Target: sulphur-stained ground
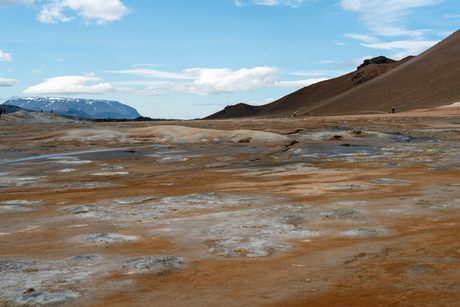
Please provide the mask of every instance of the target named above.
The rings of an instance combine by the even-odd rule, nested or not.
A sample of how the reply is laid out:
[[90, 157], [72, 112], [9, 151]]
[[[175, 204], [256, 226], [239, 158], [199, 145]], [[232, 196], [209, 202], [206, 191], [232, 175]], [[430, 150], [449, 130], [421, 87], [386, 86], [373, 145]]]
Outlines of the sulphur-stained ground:
[[69, 306], [458, 306], [460, 297], [460, 116], [457, 107], [406, 113], [360, 116], [259, 120], [190, 121], [103, 123], [63, 122], [56, 117], [3, 115], [0, 122], [0, 304], [11, 306], [51, 304]]

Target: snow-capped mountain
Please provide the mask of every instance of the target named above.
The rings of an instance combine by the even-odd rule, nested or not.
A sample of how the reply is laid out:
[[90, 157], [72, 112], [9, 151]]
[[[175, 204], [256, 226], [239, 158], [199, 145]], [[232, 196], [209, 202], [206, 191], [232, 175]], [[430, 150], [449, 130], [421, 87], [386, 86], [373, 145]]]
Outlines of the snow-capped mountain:
[[51, 112], [66, 116], [80, 117], [98, 119], [108, 118], [117, 119], [133, 119], [141, 116], [136, 109], [116, 101], [74, 98], [32, 97], [13, 99], [4, 102], [4, 104], [17, 106], [31, 110], [47, 112]]

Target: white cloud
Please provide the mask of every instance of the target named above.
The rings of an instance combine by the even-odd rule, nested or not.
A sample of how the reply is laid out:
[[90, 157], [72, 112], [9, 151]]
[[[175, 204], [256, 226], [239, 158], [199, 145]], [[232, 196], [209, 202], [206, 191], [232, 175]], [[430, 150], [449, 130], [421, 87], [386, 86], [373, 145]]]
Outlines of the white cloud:
[[248, 69], [244, 68], [236, 71], [225, 68], [221, 69], [205, 68], [194, 68], [184, 70], [184, 73], [195, 76], [193, 83], [177, 84], [176, 91], [202, 95], [210, 95], [235, 92], [256, 90], [271, 87], [274, 83], [278, 75], [279, 69], [272, 67], [254, 67], [256, 68]]
[[6, 87], [10, 86], [19, 85], [20, 83], [20, 81], [13, 79], [8, 79], [0, 77], [0, 86]]
[[8, 61], [8, 62], [12, 61], [11, 55], [2, 51], [1, 49], [0, 52], [0, 62], [3, 61]]
[[75, 17], [68, 17], [66, 13], [69, 11], [76, 13], [88, 23], [94, 21], [98, 24], [103, 24], [121, 19], [125, 15], [131, 11], [119, 0], [54, 0], [49, 3], [42, 6], [40, 13], [38, 15], [37, 20], [43, 23], [49, 23], [68, 22], [72, 21]]
[[437, 41], [426, 41], [408, 40], [400, 41], [386, 42], [370, 44], [360, 44], [363, 46], [374, 49], [389, 50], [397, 50], [397, 53], [392, 56], [396, 59], [400, 59], [409, 55], [417, 55], [427, 49], [439, 42]]
[[107, 83], [99, 83], [92, 85], [86, 85], [87, 83], [94, 82], [98, 82], [102, 80], [98, 77], [95, 77], [93, 73], [82, 76], [65, 76], [50, 78], [45, 80], [45, 82], [39, 84], [28, 88], [21, 93], [26, 94], [95, 94], [115, 91], [115, 88], [111, 84]]
[[343, 9], [355, 12], [360, 14], [362, 19], [370, 29], [379, 35], [388, 36], [396, 36], [407, 35], [413, 37], [421, 37], [427, 30], [410, 30], [406, 29], [406, 24], [408, 19], [413, 12], [413, 10], [417, 8], [436, 5], [444, 1], [445, 0], [341, 0], [341, 5]]
[[265, 98], [267, 99], [259, 100], [251, 100], [247, 102], [248, 105], [257, 106], [259, 106], [267, 104], [272, 102], [278, 99], [272, 98]]
[[354, 33], [348, 33], [344, 35], [350, 38], [362, 41], [366, 43], [377, 43], [380, 41], [379, 39], [375, 37], [370, 35], [366, 35]]
[[132, 70], [113, 71], [109, 71], [110, 73], [125, 74], [130, 74], [138, 76], [147, 77], [157, 78], [176, 79], [194, 79], [194, 77], [188, 74], [184, 73], [173, 73], [161, 71], [150, 69], [130, 69]]
[[0, 0], [0, 7], [14, 6], [17, 5], [30, 5], [34, 4], [34, 0]]
[[272, 6], [286, 6], [295, 8], [301, 5], [308, 0], [235, 0], [234, 2], [236, 6], [241, 7], [249, 5], [253, 5]]

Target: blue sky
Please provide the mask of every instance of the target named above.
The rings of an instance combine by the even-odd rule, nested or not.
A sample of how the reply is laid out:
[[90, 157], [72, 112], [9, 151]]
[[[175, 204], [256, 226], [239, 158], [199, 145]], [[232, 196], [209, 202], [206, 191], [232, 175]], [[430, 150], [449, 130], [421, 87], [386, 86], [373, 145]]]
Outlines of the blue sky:
[[353, 71], [366, 58], [383, 55], [396, 59], [419, 54], [457, 30], [460, 23], [460, 1], [453, 0], [199, 0], [0, 0], [0, 103], [10, 98], [27, 97], [71, 97], [116, 100], [136, 108], [142, 115], [157, 118], [197, 118], [212, 114], [226, 106], [242, 102], [255, 105], [268, 103], [307, 85]]

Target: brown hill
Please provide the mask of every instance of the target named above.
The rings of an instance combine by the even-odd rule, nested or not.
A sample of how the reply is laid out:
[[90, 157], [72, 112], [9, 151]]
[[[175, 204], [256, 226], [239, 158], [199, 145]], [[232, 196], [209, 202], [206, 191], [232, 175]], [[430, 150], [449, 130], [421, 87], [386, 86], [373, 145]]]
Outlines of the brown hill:
[[260, 106], [252, 106], [241, 104], [229, 107], [206, 118], [210, 119], [260, 116], [267, 117], [288, 117], [294, 115], [301, 116], [316, 115], [320, 116], [331, 115], [378, 113], [386, 112], [388, 108], [394, 106], [397, 110], [409, 110], [435, 107], [460, 101], [460, 45], [460, 30], [416, 57], [409, 57], [399, 61], [393, 61], [384, 57], [380, 57], [365, 61], [356, 71], [345, 75], [308, 86], [266, 105]]

